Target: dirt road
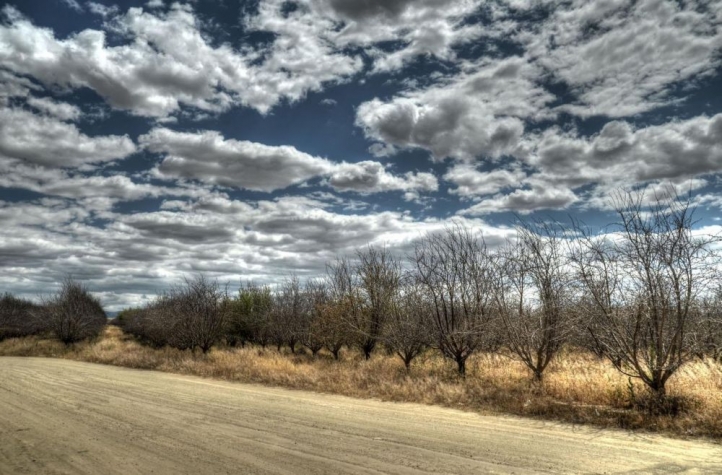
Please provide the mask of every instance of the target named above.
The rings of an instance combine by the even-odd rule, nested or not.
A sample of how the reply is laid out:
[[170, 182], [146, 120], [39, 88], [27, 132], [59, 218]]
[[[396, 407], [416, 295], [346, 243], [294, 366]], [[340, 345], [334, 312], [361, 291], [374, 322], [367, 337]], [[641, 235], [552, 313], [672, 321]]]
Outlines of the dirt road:
[[223, 382], [183, 376], [52, 359], [0, 358], [0, 474], [42, 473], [95, 474], [242, 473], [247, 474], [478, 473], [722, 473], [722, 446], [698, 441], [679, 441], [656, 436], [627, 434], [505, 417], [488, 417], [447, 409], [408, 404], [397, 404]]

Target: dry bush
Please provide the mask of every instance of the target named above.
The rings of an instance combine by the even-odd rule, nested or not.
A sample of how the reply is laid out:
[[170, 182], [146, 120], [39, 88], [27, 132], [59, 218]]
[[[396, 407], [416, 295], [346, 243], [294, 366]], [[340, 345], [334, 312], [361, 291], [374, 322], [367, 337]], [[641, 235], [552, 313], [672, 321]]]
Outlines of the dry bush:
[[349, 328], [345, 320], [345, 316], [348, 312], [346, 300], [334, 301], [331, 297], [326, 303], [317, 307], [317, 318], [314, 323], [317, 328], [317, 334], [323, 342], [323, 347], [333, 355], [334, 359], [338, 360], [342, 349], [351, 339]]
[[324, 348], [326, 341], [326, 327], [327, 322], [324, 318], [324, 312], [330, 300], [329, 290], [325, 281], [321, 280], [310, 280], [306, 283], [305, 294], [307, 301], [307, 306], [303, 316], [301, 343], [312, 352], [312, 356], [316, 356], [319, 351]]

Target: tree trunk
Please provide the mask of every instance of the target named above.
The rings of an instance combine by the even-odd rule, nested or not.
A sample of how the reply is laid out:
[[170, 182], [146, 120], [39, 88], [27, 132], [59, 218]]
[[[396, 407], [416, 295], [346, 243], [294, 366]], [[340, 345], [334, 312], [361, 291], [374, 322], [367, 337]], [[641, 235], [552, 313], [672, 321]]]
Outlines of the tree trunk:
[[456, 359], [457, 364], [458, 368], [458, 372], [460, 376], [465, 377], [466, 373], [466, 358], [461, 356], [457, 356]]

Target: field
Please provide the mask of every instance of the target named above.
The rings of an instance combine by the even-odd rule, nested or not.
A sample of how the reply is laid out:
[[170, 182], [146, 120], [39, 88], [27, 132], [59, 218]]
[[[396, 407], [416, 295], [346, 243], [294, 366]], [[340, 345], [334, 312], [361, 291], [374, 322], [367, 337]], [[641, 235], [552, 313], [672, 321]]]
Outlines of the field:
[[549, 369], [542, 384], [534, 383], [525, 367], [508, 356], [497, 354], [478, 354], [470, 359], [466, 378], [459, 378], [453, 364], [432, 352], [425, 353], [414, 362], [408, 373], [399, 358], [378, 352], [367, 362], [360, 353], [345, 350], [339, 362], [323, 352], [314, 358], [308, 352], [292, 354], [285, 348], [280, 354], [275, 348], [254, 346], [243, 348], [215, 347], [207, 354], [168, 348], [156, 349], [142, 345], [116, 327], [109, 326], [98, 339], [67, 347], [60, 342], [32, 337], [10, 339], [0, 342], [0, 356], [42, 356], [236, 381], [388, 401], [410, 402], [443, 406], [486, 414], [510, 414], [535, 418], [657, 432], [684, 437], [692, 436], [722, 439], [722, 366], [709, 359], [696, 361], [682, 368], [669, 382], [669, 394], [683, 400], [682, 412], [676, 416], [655, 416], [632, 406], [633, 395], [644, 395], [644, 390], [640, 384], [620, 374], [605, 361], [586, 353], [564, 351]]

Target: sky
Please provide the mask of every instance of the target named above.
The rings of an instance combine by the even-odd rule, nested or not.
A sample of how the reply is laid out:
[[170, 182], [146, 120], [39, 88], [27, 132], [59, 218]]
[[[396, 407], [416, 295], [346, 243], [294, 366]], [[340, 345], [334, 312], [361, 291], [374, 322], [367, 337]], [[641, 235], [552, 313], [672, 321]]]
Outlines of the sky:
[[403, 256], [421, 235], [458, 223], [478, 229], [492, 247], [513, 236], [515, 219], [567, 220], [574, 217], [596, 227], [613, 221], [613, 194], [621, 189], [643, 190], [650, 195], [669, 187], [692, 195], [701, 228], [718, 229], [722, 199], [722, 0], [266, 0], [168, 1], [0, 0], [0, 289], [33, 299], [53, 291], [66, 274], [85, 282], [110, 311], [145, 303], [161, 290], [187, 276], [202, 274], [236, 286], [242, 279], [271, 284], [292, 273], [306, 278], [323, 274], [326, 262], [369, 244], [387, 245]]

